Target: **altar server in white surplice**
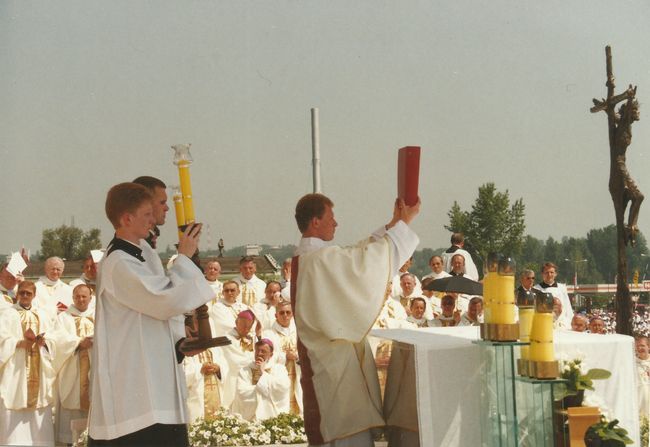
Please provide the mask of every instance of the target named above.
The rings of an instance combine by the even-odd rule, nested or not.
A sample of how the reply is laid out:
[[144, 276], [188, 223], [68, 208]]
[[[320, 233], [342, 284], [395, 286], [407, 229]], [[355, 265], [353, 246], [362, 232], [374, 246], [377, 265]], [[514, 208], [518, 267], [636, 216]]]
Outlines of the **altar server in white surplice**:
[[183, 358], [183, 369], [185, 373], [185, 378], [187, 389], [187, 397], [186, 402], [188, 413], [188, 419], [190, 423], [194, 423], [198, 419], [204, 417], [203, 377], [201, 373], [201, 364], [197, 356], [192, 356]]
[[39, 278], [36, 284], [37, 291], [36, 298], [32, 304], [36, 307], [48, 309], [55, 316], [57, 311], [64, 311], [72, 302], [72, 287], [65, 283], [60, 279], [65, 268], [64, 261], [58, 257], [51, 257], [46, 260], [44, 265], [45, 275]]
[[266, 283], [256, 276], [256, 265], [253, 257], [249, 256], [246, 256], [241, 258], [239, 265], [240, 271], [240, 275], [233, 280], [238, 281], [240, 288], [240, 295], [237, 300], [251, 307], [264, 298], [265, 294]]
[[442, 258], [445, 271], [451, 273], [452, 271], [452, 258], [455, 254], [459, 254], [463, 256], [465, 261], [463, 275], [475, 281], [479, 281], [479, 276], [478, 271], [470, 253], [464, 249], [465, 243], [465, 239], [463, 233], [453, 233], [451, 237], [451, 247], [442, 254]]
[[237, 317], [242, 311], [251, 309], [246, 305], [236, 300], [239, 293], [239, 284], [232, 280], [223, 282], [223, 296], [217, 300], [215, 304], [209, 307], [208, 315], [213, 336], [223, 336], [234, 328]]
[[377, 318], [390, 291], [389, 284], [397, 271], [413, 253], [419, 241], [417, 235], [407, 226], [419, 211], [419, 203], [411, 208], [402, 201], [396, 201], [391, 222], [354, 246], [346, 248], [330, 245], [337, 225], [332, 208], [334, 203], [323, 194], [308, 194], [300, 199], [296, 207], [295, 218], [302, 235], [292, 267], [292, 302], [299, 341], [298, 346], [302, 374], [303, 406], [306, 432], [311, 445], [370, 447], [374, 445], [370, 429], [384, 425], [380, 392], [375, 363], [366, 335]]
[[[235, 322], [235, 327], [225, 334], [231, 340], [231, 344], [221, 347], [224, 358], [228, 365], [228, 372], [221, 378], [224, 380], [222, 400], [222, 406], [229, 409], [233, 404], [235, 398], [237, 378], [240, 370], [254, 360], [254, 337], [250, 333], [256, 322], [255, 316], [251, 310], [245, 310], [240, 313]], [[261, 331], [261, 326], [257, 323], [258, 330]]]
[[184, 338], [174, 329], [175, 317], [192, 310], [212, 299], [213, 292], [200, 270], [189, 258], [197, 251], [201, 225], [190, 227], [181, 235], [178, 246], [179, 254], [167, 274], [156, 252], [144, 239], [155, 222], [151, 194], [144, 186], [133, 183], [122, 183], [110, 188], [106, 201], [106, 213], [116, 232], [99, 267], [91, 382], [91, 407], [89, 417], [89, 445], [115, 444], [124, 445], [157, 445], [188, 446], [187, 425], [189, 420], [185, 406], [186, 394], [185, 375], [181, 364], [186, 344]]
[[267, 338], [263, 338], [255, 344], [255, 360], [240, 370], [238, 375], [236, 397], [233, 403], [232, 412], [241, 414], [246, 420], [262, 420], [274, 417], [281, 413], [288, 413], [290, 408], [289, 395], [290, 381], [284, 366], [272, 360], [274, 349], [273, 342]]
[[302, 414], [302, 390], [300, 384], [300, 369], [297, 348], [297, 335], [290, 301], [280, 301], [276, 307], [276, 319], [271, 329], [263, 332], [263, 337], [267, 338], [273, 341], [274, 347], [274, 357], [278, 363], [285, 366], [291, 383], [289, 395], [290, 397], [290, 412], [293, 414]]
[[550, 294], [559, 299], [561, 303], [562, 311], [560, 315], [555, 320], [554, 325], [563, 328], [570, 328], [574, 312], [567, 291], [566, 285], [555, 281], [557, 274], [557, 266], [551, 262], [545, 262], [542, 267], [542, 282], [541, 282], [533, 287], [537, 289]]
[[61, 354], [65, 356], [62, 367], [57, 376], [57, 382], [58, 400], [55, 425], [57, 442], [68, 444], [74, 443], [70, 426], [70, 422], [75, 419], [87, 419], [90, 402], [90, 356], [92, 348], [92, 339], [94, 331], [94, 309], [89, 308], [93, 293], [91, 288], [85, 284], [79, 284], [73, 290], [73, 303], [66, 311], [59, 314], [57, 318], [56, 327], [61, 336], [75, 341], [74, 345], [75, 349]]
[[263, 330], [271, 329], [276, 320], [276, 306], [281, 299], [281, 284], [277, 281], [269, 281], [265, 290], [265, 296], [261, 301], [254, 304], [252, 308], [253, 311], [260, 322]]
[[31, 306], [37, 290], [33, 282], [23, 281], [17, 289], [17, 303], [10, 309], [0, 312], [0, 397], [3, 402], [3, 413], [0, 418], [0, 445], [45, 445], [54, 446], [54, 435], [52, 418], [53, 390], [57, 367], [56, 359], [57, 351], [69, 348], [73, 344], [65, 342], [59, 338], [51, 325], [50, 316], [44, 317], [43, 311]]

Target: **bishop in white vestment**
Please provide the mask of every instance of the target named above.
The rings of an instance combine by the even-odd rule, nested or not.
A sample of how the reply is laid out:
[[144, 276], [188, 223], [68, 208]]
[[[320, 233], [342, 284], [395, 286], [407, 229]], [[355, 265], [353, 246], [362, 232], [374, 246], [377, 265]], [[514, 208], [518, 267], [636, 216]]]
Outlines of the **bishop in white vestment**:
[[209, 319], [213, 336], [223, 336], [234, 328], [237, 317], [242, 311], [249, 310], [250, 307], [236, 300], [239, 293], [239, 284], [231, 280], [225, 282], [223, 286], [223, 296], [216, 301], [208, 310]]
[[402, 200], [395, 203], [393, 221], [353, 247], [343, 248], [328, 244], [333, 239], [336, 225], [331, 200], [320, 194], [309, 194], [300, 199], [296, 207], [296, 220], [302, 235], [292, 267], [292, 302], [299, 341], [298, 346], [301, 366], [305, 429], [311, 445], [352, 446], [374, 446], [370, 428], [384, 426], [380, 391], [374, 357], [366, 337], [383, 307], [384, 301], [390, 292], [389, 283], [397, 271], [413, 253], [419, 241], [417, 236], [407, 225], [419, 212], [419, 206], [407, 207]]
[[255, 323], [255, 317], [251, 310], [247, 310], [241, 312], [236, 320], [234, 328], [225, 335], [231, 340], [231, 344], [221, 347], [224, 358], [228, 366], [228, 372], [222, 377], [223, 383], [222, 407], [229, 408], [233, 405], [233, 400], [235, 399], [238, 374], [240, 370], [254, 360], [254, 339], [251, 334], [251, 330]]

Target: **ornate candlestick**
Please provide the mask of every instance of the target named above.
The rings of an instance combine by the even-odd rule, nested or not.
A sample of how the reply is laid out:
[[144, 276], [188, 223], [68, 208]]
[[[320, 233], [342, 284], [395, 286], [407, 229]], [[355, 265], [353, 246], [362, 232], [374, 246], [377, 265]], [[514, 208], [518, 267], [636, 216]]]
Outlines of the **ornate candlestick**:
[[[180, 183], [180, 192], [176, 188], [173, 193], [173, 199], [176, 216], [176, 220], [180, 237], [188, 225], [195, 223], [195, 219], [189, 166], [193, 161], [192, 157], [189, 151], [191, 144], [179, 144], [170, 147], [175, 151], [173, 162], [178, 168], [179, 179]], [[198, 328], [198, 338], [194, 340], [185, 342], [183, 350], [187, 352], [195, 350], [203, 350], [208, 348], [230, 344], [228, 337], [221, 337], [213, 338], [209, 322], [208, 307], [204, 304], [194, 311]], [[198, 251], [192, 256], [192, 260], [200, 267], [199, 258]], [[191, 317], [191, 314], [186, 316], [186, 320]]]

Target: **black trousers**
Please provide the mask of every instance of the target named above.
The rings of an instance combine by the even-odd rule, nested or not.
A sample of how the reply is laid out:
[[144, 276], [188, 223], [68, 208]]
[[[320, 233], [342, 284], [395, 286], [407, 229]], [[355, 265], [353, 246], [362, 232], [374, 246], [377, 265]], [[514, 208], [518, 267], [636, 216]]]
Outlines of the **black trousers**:
[[156, 424], [129, 434], [114, 439], [106, 440], [95, 440], [89, 437], [88, 444], [89, 447], [101, 446], [122, 447], [150, 447], [159, 446], [182, 447], [189, 447], [187, 426], [184, 424]]

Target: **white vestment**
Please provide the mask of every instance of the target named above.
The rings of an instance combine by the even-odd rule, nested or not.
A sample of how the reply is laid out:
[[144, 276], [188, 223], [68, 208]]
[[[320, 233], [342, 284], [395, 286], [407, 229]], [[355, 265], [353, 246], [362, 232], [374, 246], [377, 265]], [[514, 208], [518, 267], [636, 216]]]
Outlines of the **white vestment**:
[[[53, 328], [48, 313], [34, 307], [26, 311], [17, 304], [11, 308], [0, 313], [0, 397], [3, 409], [0, 424], [0, 445], [54, 445], [54, 435], [52, 418], [53, 388], [57, 370], [59, 365], [56, 361], [57, 349], [68, 349], [70, 344], [61, 339]], [[25, 348], [16, 348], [16, 344], [24, 338], [23, 324], [37, 335], [44, 334], [46, 347], [33, 346], [32, 352], [38, 352], [38, 368], [33, 368], [38, 375], [38, 390], [31, 388], [28, 383], [28, 379], [32, 373], [33, 357]]]
[[535, 285], [533, 288], [540, 290], [546, 293], [550, 293], [552, 296], [560, 299], [562, 306], [562, 311], [553, 324], [559, 328], [571, 328], [571, 323], [574, 313], [567, 291], [566, 285], [562, 283], [556, 283], [549, 287], [544, 287], [544, 285], [540, 283]]
[[281, 413], [288, 413], [290, 408], [289, 401], [289, 395], [290, 381], [285, 367], [270, 360], [262, 371], [258, 371], [259, 377], [255, 384], [254, 377], [257, 368], [254, 362], [252, 362], [240, 370], [236, 383], [236, 395], [232, 407], [232, 412], [240, 414], [246, 420], [262, 420], [274, 417]]
[[294, 396], [290, 396], [290, 400], [293, 399], [298, 407], [298, 412], [302, 414], [302, 389], [300, 383], [301, 372], [298, 360], [288, 361], [286, 355], [286, 350], [297, 351], [297, 333], [294, 320], [291, 319], [289, 326], [285, 328], [276, 321], [269, 330], [263, 331], [263, 338], [268, 338], [273, 342], [274, 346], [273, 358], [277, 363], [286, 367], [291, 383], [291, 388], [294, 392]]
[[447, 272], [443, 270], [439, 273], [431, 272], [432, 273], [426, 275], [422, 277], [422, 281], [428, 278], [432, 278], [434, 280], [452, 276]]
[[240, 293], [237, 298], [237, 300], [251, 307], [258, 302], [265, 298], [266, 283], [255, 275], [252, 276], [251, 279], [245, 279], [241, 274], [233, 280], [239, 284]]
[[[142, 429], [157, 423], [166, 424], [183, 424], [189, 422], [185, 406], [186, 389], [184, 372], [176, 357], [175, 345], [179, 339], [174, 327], [174, 318], [192, 310], [213, 298], [213, 291], [195, 264], [183, 254], [178, 256], [166, 275], [157, 253], [143, 240], [136, 246], [120, 239], [114, 239], [99, 266], [96, 316], [91, 379], [91, 406], [89, 418], [89, 435], [94, 439], [113, 439]], [[127, 248], [111, 251], [114, 242]], [[140, 249], [142, 261], [136, 256]]]
[[185, 373], [185, 377], [187, 389], [187, 397], [186, 402], [188, 413], [188, 417], [189, 423], [193, 423], [198, 419], [204, 417], [204, 397], [203, 376], [201, 373], [201, 364], [198, 359], [198, 356], [192, 356], [183, 358], [183, 368]]
[[460, 323], [459, 321], [458, 326], [477, 326], [481, 323], [483, 322], [483, 316], [482, 314], [478, 316], [477, 321], [474, 321], [470, 319], [467, 312], [463, 312], [465, 313], [462, 313]]
[[[379, 385], [374, 358], [366, 337], [383, 307], [386, 296], [390, 293], [389, 282], [414, 251], [419, 241], [414, 232], [400, 220], [394, 227], [387, 231], [383, 228], [354, 246], [346, 248], [329, 245], [319, 238], [302, 238], [296, 252], [298, 269], [291, 272], [298, 277], [293, 282], [294, 315], [299, 339], [305, 426], [311, 444], [332, 443], [367, 431], [371, 428], [384, 425]], [[364, 436], [364, 445], [373, 445], [369, 433]]]
[[479, 276], [478, 271], [470, 253], [463, 249], [455, 246], [455, 250], [450, 252], [451, 248], [444, 252], [441, 256], [443, 260], [443, 267], [446, 272], [451, 272], [451, 260], [454, 255], [459, 254], [463, 256], [465, 260], [465, 266], [464, 273], [466, 277], [475, 281], [479, 281]]
[[636, 357], [636, 362], [638, 377], [638, 388], [639, 410], [640, 415], [647, 417], [650, 417], [650, 358], [646, 360], [642, 360]]
[[224, 335], [234, 328], [237, 315], [244, 310], [249, 310], [249, 307], [242, 303], [238, 302], [231, 304], [221, 298], [209, 308], [208, 313], [213, 337], [222, 336]]
[[224, 384], [222, 398], [222, 406], [225, 408], [230, 408], [235, 398], [237, 380], [239, 371], [251, 362], [254, 358], [254, 341], [252, 336], [247, 336], [243, 340], [234, 328], [225, 335], [231, 340], [232, 344], [221, 347], [223, 356], [228, 365], [228, 370], [226, 375], [222, 374], [222, 380]]
[[260, 302], [255, 303], [252, 308], [253, 311], [257, 318], [260, 322], [263, 330], [267, 330], [271, 328], [276, 320], [275, 313], [276, 315], [276, 310], [275, 306], [269, 306], [265, 299]]
[[57, 303], [61, 303], [69, 307], [72, 303], [72, 287], [65, 283], [60, 278], [56, 281], [50, 281], [47, 277], [43, 276], [35, 283], [36, 287], [36, 296], [32, 303], [33, 306], [39, 308], [45, 308], [54, 312], [53, 315], [56, 315], [57, 307]]
[[61, 359], [63, 364], [57, 376], [56, 386], [58, 398], [55, 424], [57, 441], [68, 444], [76, 442], [72, 437], [70, 422], [74, 419], [87, 419], [89, 399], [89, 384], [90, 360], [92, 349], [84, 350], [76, 349], [79, 343], [87, 337], [92, 337], [94, 332], [94, 311], [89, 308], [84, 312], [79, 311], [73, 304], [66, 311], [59, 314], [57, 319], [56, 326], [62, 337], [74, 340], [74, 349], [69, 349], [60, 355], [66, 357]]
[[[398, 299], [402, 295], [403, 291], [400, 280], [401, 280], [401, 276], [410, 272], [401, 272], [397, 271], [399, 272], [394, 276], [392, 280], [391, 293], [391, 297]], [[413, 292], [410, 296], [421, 296], [422, 292], [421, 283], [417, 276], [413, 275], [415, 279], [415, 286]]]

